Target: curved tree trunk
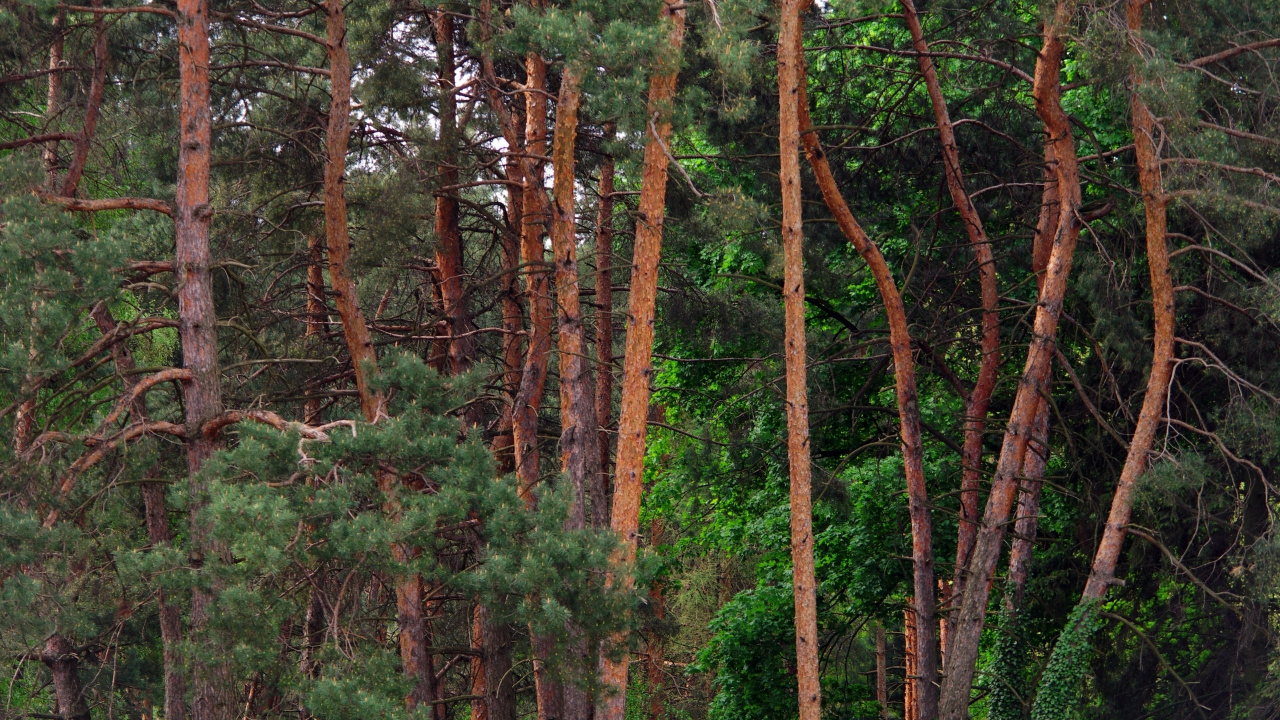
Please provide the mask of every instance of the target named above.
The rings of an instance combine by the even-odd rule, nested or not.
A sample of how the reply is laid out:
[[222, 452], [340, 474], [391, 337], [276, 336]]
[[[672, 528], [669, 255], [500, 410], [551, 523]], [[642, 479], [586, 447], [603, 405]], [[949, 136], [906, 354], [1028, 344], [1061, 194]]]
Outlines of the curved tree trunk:
[[826, 203], [844, 234], [867, 264], [876, 282], [889, 324], [903, 455], [912, 531], [913, 584], [916, 625], [917, 671], [910, 680], [920, 718], [933, 718], [937, 699], [938, 646], [931, 516], [923, 466], [923, 455], [914, 361], [904, 304], [894, 278], [877, 245], [866, 235], [841, 196], [824, 151], [815, 132], [811, 130], [803, 71], [801, 67], [798, 103], [801, 139]]
[[[649, 406], [657, 284], [665, 206], [668, 158], [664, 147], [671, 135], [671, 104], [674, 99], [685, 29], [685, 3], [665, 0], [661, 16], [669, 22], [668, 55], [651, 76], [647, 109], [649, 133], [645, 148], [630, 286], [619, 421], [615, 485], [611, 513], [611, 528], [621, 536], [623, 550], [614, 565], [619, 569], [614, 580], [629, 588], [635, 583], [628, 566], [634, 562], [637, 553], [645, 444]], [[626, 652], [616, 661], [602, 656], [601, 677], [604, 693], [596, 716], [601, 720], [624, 720], [630, 660]]]
[[976, 538], [979, 509], [983, 434], [999, 365], [999, 332], [997, 276], [992, 249], [980, 217], [966, 190], [953, 125], [913, 0], [901, 0], [905, 17], [940, 133], [945, 175], [949, 192], [964, 225], [977, 262], [982, 309], [981, 361], [977, 380], [967, 399], [962, 462], [963, 466], [960, 493], [961, 504], [953, 585], [940, 604], [947, 605], [950, 598], [963, 594], [966, 566]]
[[436, 14], [435, 25], [439, 84], [439, 144], [443, 156], [438, 166], [440, 185], [448, 189], [437, 191], [435, 202], [436, 263], [439, 270], [439, 286], [450, 338], [447, 353], [447, 364], [450, 374], [460, 374], [470, 369], [473, 354], [471, 339], [464, 334], [470, 329], [470, 319], [466, 304], [462, 240], [459, 224], [459, 209], [453, 186], [458, 183], [457, 155], [458, 133], [457, 122], [453, 16], [442, 6]]
[[812, 517], [809, 415], [807, 386], [802, 198], [799, 160], [800, 142], [800, 101], [806, 100], [800, 90], [803, 74], [802, 16], [809, 0], [782, 0], [778, 54], [780, 180], [782, 208], [782, 239], [784, 258], [784, 289], [787, 442], [790, 483], [790, 535], [792, 560], [799, 713], [800, 720], [821, 720], [821, 698]]
[[1054, 147], [1060, 204], [1055, 234], [1033, 330], [1034, 335], [1007, 428], [982, 523], [968, 567], [968, 579], [957, 619], [953, 622], [946, 661], [939, 715], [946, 720], [960, 720], [967, 717], [977, 657], [994, 572], [1001, 552], [1002, 541], [1019, 485], [1016, 475], [1022, 466], [1047, 383], [1055, 346], [1056, 331], [1074, 251], [1082, 224], [1079, 213], [1081, 198], [1077, 158], [1069, 121], [1061, 106], [1061, 66], [1065, 49], [1062, 36], [1074, 12], [1074, 2], [1061, 0], [1045, 24], [1043, 45], [1036, 66], [1033, 93], [1036, 109]]
[[[1146, 225], [1147, 257], [1151, 280], [1154, 321], [1154, 351], [1146, 393], [1124, 465], [1113, 497], [1108, 519], [1083, 595], [1084, 600], [1101, 599], [1112, 582], [1132, 507], [1135, 483], [1144, 471], [1163, 412], [1173, 367], [1174, 322], [1174, 298], [1166, 239], [1167, 201], [1163, 188], [1156, 134], [1156, 121], [1140, 94], [1142, 79], [1136, 66], [1132, 72], [1131, 112], [1138, 172], [1144, 206]], [[1143, 0], [1128, 0], [1126, 18], [1131, 42], [1136, 46], [1141, 27]]]

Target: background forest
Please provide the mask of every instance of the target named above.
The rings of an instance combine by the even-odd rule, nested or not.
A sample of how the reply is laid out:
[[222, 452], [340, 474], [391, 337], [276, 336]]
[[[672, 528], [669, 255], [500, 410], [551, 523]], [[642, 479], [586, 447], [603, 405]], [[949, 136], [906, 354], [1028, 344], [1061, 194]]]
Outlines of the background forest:
[[1280, 410], [1280, 2], [1212, 0], [779, 0], [144, 0], [0, 1], [0, 686], [3, 720], [197, 720], [409, 718], [440, 720], [1215, 718], [1280, 718], [1280, 538], [1275, 531]]

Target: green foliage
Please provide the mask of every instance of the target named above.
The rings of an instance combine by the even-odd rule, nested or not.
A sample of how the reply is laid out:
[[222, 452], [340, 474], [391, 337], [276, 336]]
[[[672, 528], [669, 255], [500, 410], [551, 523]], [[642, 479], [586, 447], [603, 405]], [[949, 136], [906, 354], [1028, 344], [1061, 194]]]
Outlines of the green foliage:
[[1095, 600], [1087, 600], [1079, 603], [1068, 619], [1067, 624], [1059, 636], [1040, 679], [1031, 712], [1031, 720], [1067, 720], [1075, 716], [1082, 699], [1080, 689], [1089, 665], [1088, 660], [1093, 648], [1092, 639], [1099, 626], [1098, 613], [1100, 602]]

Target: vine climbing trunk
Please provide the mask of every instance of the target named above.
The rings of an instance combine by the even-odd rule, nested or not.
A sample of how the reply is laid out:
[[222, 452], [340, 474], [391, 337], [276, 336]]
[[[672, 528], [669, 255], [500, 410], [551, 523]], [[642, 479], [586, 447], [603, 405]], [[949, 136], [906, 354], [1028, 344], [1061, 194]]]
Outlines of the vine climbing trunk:
[[[665, 148], [672, 131], [671, 116], [684, 39], [686, 5], [678, 0], [663, 0], [662, 17], [669, 27], [665, 51], [652, 71], [647, 107], [648, 137], [645, 148], [630, 283], [615, 472], [615, 485], [611, 513], [611, 528], [621, 536], [622, 549], [614, 559], [614, 581], [629, 589], [635, 583], [629, 567], [635, 561], [639, 535], [639, 520], [649, 403], [658, 271], [660, 259], [669, 158]], [[604, 692], [596, 715], [598, 720], [624, 720], [630, 660], [625, 650], [618, 659], [601, 656], [601, 682]]]
[[964, 586], [964, 568], [974, 545], [979, 517], [979, 495], [983, 438], [987, 414], [996, 382], [999, 363], [999, 330], [997, 277], [993, 253], [980, 216], [966, 189], [953, 125], [918, 14], [912, 0], [900, 0], [940, 135], [945, 177], [949, 193], [963, 223], [976, 258], [982, 309], [981, 360], [977, 379], [966, 400], [960, 503], [955, 570], [952, 586], [941, 604], [946, 605], [950, 597], [962, 594]]
[[810, 0], [782, 0], [778, 49], [780, 183], [782, 206], [782, 239], [784, 259], [784, 341], [786, 388], [787, 441], [790, 485], [790, 536], [792, 557], [797, 678], [800, 720], [821, 720], [821, 698], [812, 517], [810, 441], [807, 381], [802, 198], [799, 160], [800, 148], [800, 113], [798, 107], [803, 59], [802, 16]]
[[1019, 485], [1017, 474], [1021, 470], [1042, 398], [1046, 394], [1059, 317], [1076, 244], [1082, 225], [1078, 161], [1068, 118], [1061, 105], [1061, 69], [1065, 46], [1062, 38], [1074, 13], [1074, 1], [1060, 0], [1044, 24], [1042, 48], [1036, 63], [1033, 92], [1036, 110], [1054, 147], [1059, 198], [1059, 211], [1052, 248], [1034, 324], [1032, 340], [1007, 427], [982, 522], [968, 566], [968, 575], [961, 605], [950, 634], [939, 713], [944, 720], [961, 720], [967, 717], [978, 652], [995, 568], [1000, 556], [1002, 541]]
[[935, 579], [930, 508], [924, 472], [919, 405], [911, 343], [904, 303], [892, 273], [878, 247], [866, 234], [844, 201], [816, 132], [811, 127], [806, 94], [804, 69], [801, 64], [798, 91], [799, 128], [802, 143], [826, 203], [842, 232], [867, 264], [872, 274], [885, 309], [890, 331], [890, 344], [894, 368], [901, 441], [911, 524], [917, 672], [908, 679], [920, 719], [931, 718], [936, 714], [938, 669], [938, 630], [935, 601]]

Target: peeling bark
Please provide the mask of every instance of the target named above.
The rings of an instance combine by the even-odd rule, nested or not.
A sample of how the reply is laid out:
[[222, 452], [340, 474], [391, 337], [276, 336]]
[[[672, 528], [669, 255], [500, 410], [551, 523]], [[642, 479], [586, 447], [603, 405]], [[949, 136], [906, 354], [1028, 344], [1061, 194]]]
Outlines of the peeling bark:
[[[596, 360], [596, 401], [599, 471], [589, 486], [591, 506], [591, 526], [600, 530], [609, 526], [609, 487], [610, 483], [609, 462], [611, 441], [608, 429], [612, 422], [613, 388], [613, 307], [612, 292], [614, 175], [615, 170], [613, 157], [606, 155], [601, 165], [598, 189], [599, 201], [596, 231]], [[616, 130], [611, 122], [604, 125], [604, 140], [611, 140]]]

